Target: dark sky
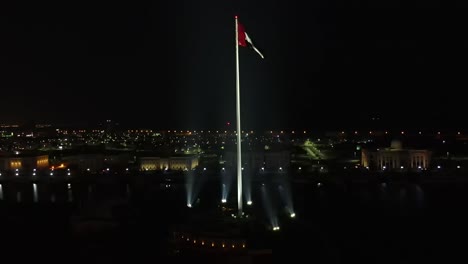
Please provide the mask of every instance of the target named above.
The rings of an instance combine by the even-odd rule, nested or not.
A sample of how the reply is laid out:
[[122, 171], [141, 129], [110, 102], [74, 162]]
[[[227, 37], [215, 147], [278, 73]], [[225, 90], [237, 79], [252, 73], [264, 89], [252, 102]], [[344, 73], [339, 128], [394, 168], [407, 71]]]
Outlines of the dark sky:
[[459, 122], [468, 121], [464, 92], [467, 87], [468, 44], [466, 6], [442, 1], [359, 1], [245, 0], [210, 0], [188, 1], [117, 1], [111, 4], [58, 3], [14, 4], [0, 4], [0, 123], [33, 121], [40, 122], [94, 123], [109, 118], [131, 126], [146, 126], [158, 128], [222, 128], [227, 121], [235, 122], [235, 77], [234, 14], [238, 14], [251, 38], [266, 57], [263, 61], [251, 50], [241, 48], [240, 57], [243, 121], [244, 128], [302, 128], [356, 126], [366, 126], [371, 117], [380, 116], [385, 126], [457, 126]]

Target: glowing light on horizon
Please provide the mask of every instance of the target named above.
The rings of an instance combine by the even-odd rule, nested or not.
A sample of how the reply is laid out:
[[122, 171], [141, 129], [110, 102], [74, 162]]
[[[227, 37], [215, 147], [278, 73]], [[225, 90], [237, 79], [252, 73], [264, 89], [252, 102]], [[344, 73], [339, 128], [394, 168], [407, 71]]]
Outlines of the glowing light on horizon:
[[185, 178], [186, 198], [186, 204], [189, 205], [193, 206], [194, 204], [197, 199], [198, 194], [201, 188], [201, 182], [200, 182], [203, 178], [203, 174], [201, 174], [200, 177], [196, 177], [196, 172], [193, 170], [184, 173]]
[[282, 185], [279, 185], [278, 188], [279, 193], [284, 206], [284, 208], [288, 214], [292, 217], [296, 216], [295, 215], [293, 204], [293, 198], [292, 200], [291, 190], [290, 186], [288, 182], [283, 182]]
[[67, 184], [68, 190], [68, 202], [72, 202], [73, 200], [73, 196], [72, 187], [70, 183]]
[[37, 184], [35, 183], [33, 183], [33, 199], [36, 204], [38, 201], [38, 197]]
[[278, 220], [276, 210], [276, 208], [274, 207], [265, 184], [262, 184], [261, 189], [262, 199], [262, 203], [263, 201], [265, 211], [270, 222], [270, 226], [272, 226], [274, 231], [279, 230]]
[[225, 168], [222, 168], [221, 175], [221, 201], [222, 203], [226, 203], [228, 198], [231, 191], [231, 187], [233, 180], [232, 173], [229, 171], [225, 170]]

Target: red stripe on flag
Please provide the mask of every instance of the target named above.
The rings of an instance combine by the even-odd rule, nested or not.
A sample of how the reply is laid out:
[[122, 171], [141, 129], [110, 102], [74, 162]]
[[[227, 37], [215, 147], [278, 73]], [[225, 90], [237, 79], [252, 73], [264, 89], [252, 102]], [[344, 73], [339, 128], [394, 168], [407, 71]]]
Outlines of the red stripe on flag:
[[243, 47], [247, 47], [246, 37], [245, 30], [243, 26], [243, 25], [238, 22], [237, 21], [238, 25], [238, 45], [242, 46]]

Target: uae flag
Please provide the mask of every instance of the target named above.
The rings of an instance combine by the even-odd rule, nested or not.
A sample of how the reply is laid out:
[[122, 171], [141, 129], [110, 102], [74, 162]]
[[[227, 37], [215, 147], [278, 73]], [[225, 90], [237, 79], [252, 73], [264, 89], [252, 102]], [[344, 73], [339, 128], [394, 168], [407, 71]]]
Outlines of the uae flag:
[[252, 41], [246, 32], [242, 24], [238, 22], [238, 42], [239, 46], [246, 47], [250, 48], [257, 52], [261, 57], [263, 59], [264, 57], [260, 51], [255, 47]]

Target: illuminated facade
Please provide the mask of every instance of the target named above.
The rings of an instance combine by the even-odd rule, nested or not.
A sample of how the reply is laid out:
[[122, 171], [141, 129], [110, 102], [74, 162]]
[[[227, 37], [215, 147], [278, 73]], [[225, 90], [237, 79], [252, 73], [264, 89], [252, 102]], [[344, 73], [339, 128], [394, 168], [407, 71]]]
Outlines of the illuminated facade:
[[80, 170], [85, 170], [89, 169], [93, 171], [99, 170], [104, 168], [105, 167], [104, 160], [104, 154], [79, 154], [75, 155], [64, 156], [61, 161], [68, 165], [69, 166], [75, 167], [79, 169]]
[[390, 148], [380, 149], [374, 150], [362, 149], [361, 154], [361, 165], [370, 169], [403, 169], [407, 168], [412, 169], [428, 169], [431, 159], [431, 151], [427, 150], [415, 149], [403, 149], [400, 141], [394, 140], [396, 141], [392, 141]]
[[[262, 169], [262, 167], [264, 171], [269, 171], [288, 170], [290, 166], [291, 154], [289, 150], [272, 150], [267, 148], [263, 150], [255, 150], [243, 152], [242, 155], [243, 167], [248, 168], [254, 171], [258, 171]], [[237, 158], [237, 152], [228, 151], [225, 156], [226, 164], [230, 166], [235, 166]]]
[[32, 169], [45, 169], [49, 167], [49, 159], [48, 155], [26, 156], [12, 155], [10, 156], [0, 157], [0, 170], [14, 170], [19, 169], [17, 170]]
[[175, 156], [167, 158], [155, 157], [140, 157], [140, 169], [145, 171], [154, 170], [161, 170], [165, 169], [176, 170], [189, 170], [193, 169], [198, 166], [199, 160], [198, 156], [194, 156], [190, 155], [191, 156]]

